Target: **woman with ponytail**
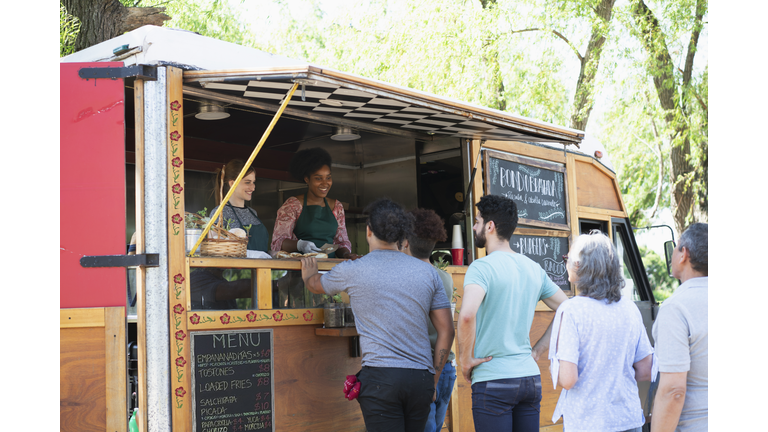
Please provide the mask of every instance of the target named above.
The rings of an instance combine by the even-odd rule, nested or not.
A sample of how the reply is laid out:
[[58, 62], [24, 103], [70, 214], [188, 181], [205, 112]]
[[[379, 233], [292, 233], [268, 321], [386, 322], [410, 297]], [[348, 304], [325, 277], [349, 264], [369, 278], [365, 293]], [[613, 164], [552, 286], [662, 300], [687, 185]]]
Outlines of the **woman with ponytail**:
[[[249, 234], [249, 241], [247, 246], [249, 257], [270, 258], [268, 254], [269, 248], [269, 233], [258, 217], [256, 211], [244, 203], [251, 200], [252, 193], [255, 189], [255, 170], [251, 165], [234, 191], [223, 210], [221, 215], [224, 221], [223, 226], [231, 228], [242, 228]], [[212, 210], [210, 217], [214, 215], [221, 203], [221, 199], [227, 195], [244, 166], [245, 162], [238, 159], [230, 161], [217, 173], [214, 192], [217, 207]], [[264, 255], [250, 252], [251, 251], [259, 251], [265, 253]]]

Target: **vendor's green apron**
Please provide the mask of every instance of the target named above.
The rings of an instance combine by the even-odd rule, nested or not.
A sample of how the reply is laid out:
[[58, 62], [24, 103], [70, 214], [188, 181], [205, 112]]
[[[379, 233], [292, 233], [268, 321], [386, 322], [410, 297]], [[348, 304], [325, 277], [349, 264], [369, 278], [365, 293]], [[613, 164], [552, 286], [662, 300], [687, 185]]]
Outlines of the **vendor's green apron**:
[[[257, 251], [268, 252], [269, 248], [269, 235], [267, 230], [263, 223], [256, 225], [252, 225], [249, 231], [247, 231], [249, 235], [249, 240], [247, 245], [247, 249]], [[231, 207], [239, 225], [245, 230], [245, 226], [239, 218], [235, 209], [230, 203], [226, 204]], [[246, 206], [246, 207], [257, 220], [258, 218], [257, 214], [250, 208]]]
[[[318, 205], [307, 206], [307, 198], [305, 193], [302, 212], [297, 221], [294, 228], [294, 233], [297, 239], [311, 241], [319, 248], [326, 244], [333, 244], [338, 227], [338, 223], [325, 197], [324, 200], [325, 208]], [[335, 258], [335, 252], [328, 255], [329, 258]]]

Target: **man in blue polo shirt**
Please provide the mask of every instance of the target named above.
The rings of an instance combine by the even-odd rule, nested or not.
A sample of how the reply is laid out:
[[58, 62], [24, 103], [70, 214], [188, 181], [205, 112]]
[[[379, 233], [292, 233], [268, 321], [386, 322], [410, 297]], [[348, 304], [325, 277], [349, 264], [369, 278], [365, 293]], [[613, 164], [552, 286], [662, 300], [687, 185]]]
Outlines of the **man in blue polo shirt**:
[[509, 241], [517, 225], [518, 218], [516, 205], [513, 200], [498, 195], [489, 195], [481, 198], [477, 205], [478, 210], [473, 228], [477, 247], [487, 249], [488, 255], [473, 262], [469, 267], [464, 280], [464, 292], [458, 326], [460, 364], [464, 378], [472, 383], [473, 414], [475, 431], [539, 431], [540, 402], [542, 397], [540, 371], [536, 361], [548, 349], [551, 325], [539, 341], [531, 349], [529, 334], [537, 302], [541, 300], [554, 311], [568, 298], [550, 279], [537, 263], [511, 249]]

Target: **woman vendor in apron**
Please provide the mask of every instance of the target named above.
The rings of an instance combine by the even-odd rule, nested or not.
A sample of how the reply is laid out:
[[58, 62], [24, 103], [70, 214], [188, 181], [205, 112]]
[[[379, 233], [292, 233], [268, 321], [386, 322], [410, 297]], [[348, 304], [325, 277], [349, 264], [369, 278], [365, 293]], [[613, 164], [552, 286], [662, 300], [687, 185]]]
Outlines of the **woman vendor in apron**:
[[[329, 258], [357, 259], [358, 255], [351, 253], [351, 244], [348, 238], [343, 207], [339, 201], [327, 197], [332, 185], [331, 166], [331, 158], [327, 151], [320, 148], [313, 148], [300, 151], [295, 155], [290, 164], [290, 172], [293, 177], [306, 183], [308, 188], [305, 194], [288, 198], [278, 211], [273, 233], [272, 250], [279, 251], [309, 253], [320, 252], [320, 247], [326, 244], [339, 245], [335, 253], [327, 254]], [[279, 294], [274, 297], [279, 302], [274, 307], [315, 307], [325, 302], [324, 296], [312, 294], [305, 290], [300, 272], [288, 272], [287, 276], [278, 280]]]
[[308, 188], [305, 194], [289, 198], [278, 211], [272, 241], [272, 250], [279, 251], [308, 253], [321, 252], [320, 248], [325, 244], [339, 245], [334, 253], [329, 254], [329, 258], [357, 259], [358, 255], [351, 253], [351, 246], [346, 229], [344, 209], [339, 201], [327, 197], [332, 185], [331, 164], [331, 155], [320, 147], [298, 151], [290, 163], [290, 172], [293, 177], [306, 183]]
[[[252, 193], [255, 189], [255, 169], [251, 166], [236, 188], [222, 212], [223, 226], [226, 228], [229, 221], [229, 229], [240, 228], [246, 231], [249, 236], [247, 248], [249, 257], [264, 258], [271, 258], [268, 253], [269, 249], [269, 233], [253, 209], [246, 205], [244, 201], [250, 201]], [[219, 205], [222, 196], [226, 196], [244, 165], [244, 161], [235, 159], [226, 164], [216, 178], [216, 188], [214, 192]], [[212, 210], [210, 216], [214, 215], [218, 207]]]

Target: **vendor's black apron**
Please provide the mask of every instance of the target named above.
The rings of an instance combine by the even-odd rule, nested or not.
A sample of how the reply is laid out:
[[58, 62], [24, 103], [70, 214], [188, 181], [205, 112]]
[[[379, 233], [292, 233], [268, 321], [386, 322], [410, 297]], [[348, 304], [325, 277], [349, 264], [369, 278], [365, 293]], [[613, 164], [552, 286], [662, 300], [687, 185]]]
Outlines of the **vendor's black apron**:
[[[305, 193], [302, 211], [294, 227], [294, 234], [297, 239], [311, 241], [319, 248], [326, 244], [333, 244], [338, 227], [338, 223], [326, 199], [323, 197], [325, 208], [318, 205], [307, 206], [307, 198]], [[329, 258], [335, 258], [335, 252], [328, 255]]]
[[[257, 251], [268, 252], [269, 248], [269, 235], [267, 230], [263, 223], [256, 225], [252, 225], [249, 231], [245, 229], [245, 226], [239, 218], [235, 209], [236, 208], [229, 203], [226, 204], [231, 207], [232, 207], [233, 213], [239, 224], [242, 229], [247, 231], [249, 238], [247, 249]], [[257, 215], [251, 208], [246, 206], [246, 207], [259, 222], [260, 220]]]

